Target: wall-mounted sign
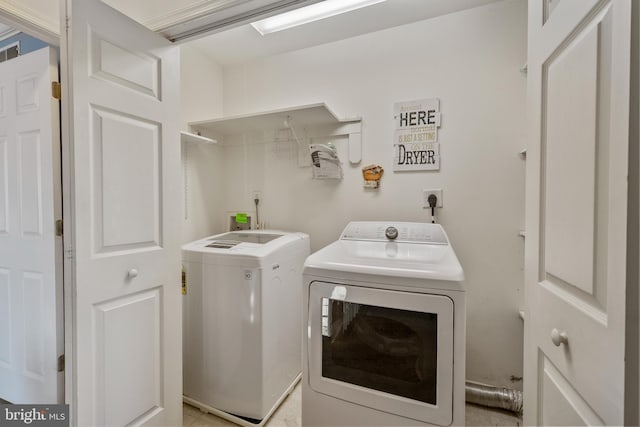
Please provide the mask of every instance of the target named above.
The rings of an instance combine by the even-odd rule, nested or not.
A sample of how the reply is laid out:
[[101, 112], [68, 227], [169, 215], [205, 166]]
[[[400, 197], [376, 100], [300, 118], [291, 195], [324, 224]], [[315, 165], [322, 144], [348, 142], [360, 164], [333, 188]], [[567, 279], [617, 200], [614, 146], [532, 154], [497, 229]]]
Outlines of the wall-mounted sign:
[[394, 152], [393, 171], [440, 170], [440, 155], [438, 139], [438, 129], [441, 117], [439, 106], [439, 99], [435, 98], [398, 103], [394, 103]]

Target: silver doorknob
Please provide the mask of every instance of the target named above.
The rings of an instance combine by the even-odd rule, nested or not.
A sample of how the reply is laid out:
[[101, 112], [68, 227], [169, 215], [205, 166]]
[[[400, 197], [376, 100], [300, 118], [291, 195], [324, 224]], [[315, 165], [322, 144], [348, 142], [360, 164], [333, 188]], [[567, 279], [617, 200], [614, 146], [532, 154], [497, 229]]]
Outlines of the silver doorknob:
[[139, 273], [138, 274], [138, 270], [134, 268], [135, 269], [130, 269], [128, 272], [128, 278], [132, 279], [137, 277]]
[[568, 344], [568, 337], [565, 331], [561, 332], [554, 328], [551, 332], [551, 339], [553, 343], [555, 346], [559, 346], [562, 344]]

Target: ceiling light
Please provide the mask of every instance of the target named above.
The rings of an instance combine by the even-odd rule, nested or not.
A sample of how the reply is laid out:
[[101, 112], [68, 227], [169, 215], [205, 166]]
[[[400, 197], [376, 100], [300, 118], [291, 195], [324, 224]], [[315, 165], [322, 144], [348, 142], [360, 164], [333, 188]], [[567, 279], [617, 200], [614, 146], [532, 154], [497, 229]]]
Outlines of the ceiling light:
[[287, 29], [347, 12], [382, 2], [387, 0], [327, 0], [277, 15], [255, 22], [250, 24], [263, 36], [267, 34]]

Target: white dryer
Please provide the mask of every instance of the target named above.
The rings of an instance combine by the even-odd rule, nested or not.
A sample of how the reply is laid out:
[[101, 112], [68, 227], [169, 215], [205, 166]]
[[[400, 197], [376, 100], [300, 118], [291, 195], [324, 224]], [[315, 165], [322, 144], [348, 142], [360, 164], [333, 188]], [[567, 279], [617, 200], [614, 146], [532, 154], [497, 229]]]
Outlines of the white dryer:
[[276, 231], [241, 231], [213, 236], [184, 245], [182, 250], [186, 281], [183, 309], [183, 374], [184, 398], [186, 402], [242, 425], [259, 426], [264, 423], [299, 380], [301, 369], [301, 348], [300, 335], [303, 263], [310, 250], [309, 236], [305, 234]]
[[302, 423], [305, 427], [326, 426], [432, 426], [465, 425], [465, 294], [462, 282], [464, 278], [463, 270], [440, 224], [392, 222], [351, 222], [338, 240], [308, 257], [304, 269]]

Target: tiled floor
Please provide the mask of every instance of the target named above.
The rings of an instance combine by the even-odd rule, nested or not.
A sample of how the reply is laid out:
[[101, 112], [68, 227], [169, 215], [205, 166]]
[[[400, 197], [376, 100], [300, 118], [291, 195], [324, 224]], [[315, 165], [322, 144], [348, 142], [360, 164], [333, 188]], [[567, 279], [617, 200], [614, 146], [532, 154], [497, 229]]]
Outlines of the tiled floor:
[[[491, 410], [483, 407], [468, 404], [466, 407], [466, 426], [522, 426], [522, 420], [508, 412]], [[277, 410], [273, 416], [266, 425], [266, 427], [301, 427], [301, 387], [299, 383], [292, 393]], [[204, 414], [198, 409], [187, 404], [184, 404], [183, 427], [211, 427], [215, 426], [238, 427], [235, 424], [210, 414]]]
[[494, 410], [484, 407], [471, 404], [466, 404], [466, 426], [513, 426], [518, 427], [523, 426], [522, 419], [509, 412], [500, 410]]
[[[276, 411], [269, 421], [267, 422], [266, 427], [301, 427], [301, 386], [299, 382], [293, 391]], [[214, 426], [237, 427], [237, 425], [226, 420], [215, 416], [211, 414], [204, 414], [198, 409], [187, 404], [184, 404], [183, 417], [183, 427], [209, 427]]]

